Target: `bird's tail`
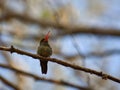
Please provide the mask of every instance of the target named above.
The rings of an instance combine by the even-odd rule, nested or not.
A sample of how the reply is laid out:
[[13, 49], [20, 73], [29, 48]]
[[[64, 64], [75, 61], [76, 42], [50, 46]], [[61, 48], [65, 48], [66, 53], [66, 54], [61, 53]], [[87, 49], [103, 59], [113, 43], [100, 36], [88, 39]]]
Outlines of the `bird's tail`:
[[40, 60], [40, 62], [42, 74], [46, 74], [47, 72], [47, 65], [48, 61], [46, 61]]

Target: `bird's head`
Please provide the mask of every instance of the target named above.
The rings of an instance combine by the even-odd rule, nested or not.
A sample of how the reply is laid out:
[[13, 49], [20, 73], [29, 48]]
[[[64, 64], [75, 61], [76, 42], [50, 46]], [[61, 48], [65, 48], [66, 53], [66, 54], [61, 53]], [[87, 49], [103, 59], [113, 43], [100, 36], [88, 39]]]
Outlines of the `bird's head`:
[[40, 44], [43, 43], [48, 43], [48, 41], [50, 34], [50, 30], [40, 42]]

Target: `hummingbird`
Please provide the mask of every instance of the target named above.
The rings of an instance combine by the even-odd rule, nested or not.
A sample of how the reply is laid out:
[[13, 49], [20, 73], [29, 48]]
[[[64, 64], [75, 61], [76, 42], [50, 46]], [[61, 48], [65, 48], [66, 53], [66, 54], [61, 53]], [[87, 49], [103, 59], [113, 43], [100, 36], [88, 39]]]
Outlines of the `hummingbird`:
[[[38, 47], [37, 52], [38, 55], [45, 57], [50, 57], [52, 54], [52, 49], [49, 44], [48, 42], [50, 31], [45, 35], [46, 36], [42, 39], [41, 40]], [[42, 74], [46, 74], [47, 72], [47, 67], [48, 61], [42, 60], [40, 60], [40, 62], [41, 70]]]

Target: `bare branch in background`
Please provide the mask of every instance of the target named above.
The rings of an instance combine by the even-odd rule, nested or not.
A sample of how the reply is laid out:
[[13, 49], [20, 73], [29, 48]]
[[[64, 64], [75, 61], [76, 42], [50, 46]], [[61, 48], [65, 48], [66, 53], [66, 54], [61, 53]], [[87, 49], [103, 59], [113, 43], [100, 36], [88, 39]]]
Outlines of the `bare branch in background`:
[[7, 85], [11, 87], [15, 90], [20, 90], [18, 87], [11, 82], [7, 80], [3, 77], [0, 75], [0, 80]]
[[108, 50], [100, 52], [91, 52], [91, 53], [84, 55], [87, 57], [102, 57], [109, 56], [115, 54], [120, 54], [120, 50], [116, 49], [118, 50], [114, 49], [116, 50], [112, 49], [114, 50]]
[[17, 49], [12, 46], [10, 48], [6, 47], [2, 47], [1, 45], [0, 50], [12, 52], [11, 53], [17, 52], [16, 53], [23, 55], [26, 55], [36, 59], [42, 59], [48, 61], [54, 62], [64, 66], [72, 68], [76, 70], [84, 71], [84, 72], [96, 75], [100, 77], [102, 77], [102, 79], [107, 80], [108, 79], [118, 83], [120, 83], [120, 79], [114, 77], [110, 75], [106, 74], [102, 72], [100, 72], [87, 68], [86, 68], [76, 65], [71, 64], [66, 62], [62, 60], [59, 60], [55, 58], [48, 58], [40, 56], [36, 54], [34, 54], [24, 51]]
[[120, 36], [120, 30], [116, 28], [117, 29], [113, 28], [106, 28], [94, 27], [80, 26], [76, 25], [78, 26], [68, 25], [70, 24], [66, 25], [65, 25], [61, 23], [57, 23], [52, 21], [39, 19], [38, 20], [31, 17], [27, 15], [21, 14], [15, 13], [17, 12], [12, 11], [4, 5], [2, 4], [0, 4], [2, 8], [3, 8], [5, 13], [0, 17], [0, 21], [3, 22], [1, 21], [6, 21], [10, 19], [15, 18], [28, 23], [32, 23], [40, 25], [42, 27], [52, 27], [56, 29], [60, 29], [65, 31], [61, 34], [63, 35], [66, 34], [64, 35], [69, 34], [76, 34], [81, 33], [88, 34], [103, 35], [107, 35]]
[[82, 53], [69, 56], [63, 55], [61, 52], [60, 55], [67, 59], [72, 60], [76, 59], [74, 58], [79, 58], [79, 55], [82, 59], [86, 58], [97, 57], [102, 58], [108, 56], [117, 54], [118, 56], [120, 54], [120, 50], [116, 49], [118, 50], [114, 49], [116, 50], [109, 50], [98, 52], [91, 52], [87, 54], [82, 54]]
[[7, 20], [14, 18], [18, 19], [25, 22], [37, 24], [41, 26], [42, 27], [52, 27], [58, 29], [63, 29], [64, 31], [62, 34], [62, 35], [67, 34], [76, 34], [80, 33], [87, 34], [104, 35], [107, 35], [120, 36], [120, 31], [119, 29], [111, 28], [107, 28], [93, 27], [85, 27], [83, 26], [81, 27], [69, 25], [60, 24], [46, 20], [48, 21], [45, 20], [41, 20], [43, 19], [40, 20], [34, 19], [33, 18], [28, 16], [22, 15], [15, 13], [11, 13], [13, 12], [9, 13], [11, 12], [8, 13], [5, 15], [1, 17], [0, 16], [0, 21], [4, 21]]
[[41, 77], [38, 76], [24, 71], [16, 69], [10, 66], [2, 64], [0, 64], [0, 67], [4, 68], [9, 69], [16, 72], [17, 73], [21, 74], [34, 78], [35, 80], [39, 80], [52, 83], [60, 85], [68, 86], [74, 88], [76, 88], [82, 90], [89, 90], [89, 88], [86, 88], [78, 85], [72, 84], [62, 80], [56, 80], [50, 79], [46, 78], [48, 79]]

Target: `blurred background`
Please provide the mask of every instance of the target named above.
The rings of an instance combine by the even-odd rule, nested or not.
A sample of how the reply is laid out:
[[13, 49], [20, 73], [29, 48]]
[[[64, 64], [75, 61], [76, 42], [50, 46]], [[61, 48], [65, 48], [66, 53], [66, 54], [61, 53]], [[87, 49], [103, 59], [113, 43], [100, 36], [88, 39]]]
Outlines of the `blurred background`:
[[[56, 59], [64, 60], [67, 62], [85, 67], [106, 73], [118, 78], [120, 78], [120, 54], [120, 41], [119, 37], [120, 33], [120, 11], [119, 0], [0, 0], [0, 46], [6, 46], [10, 47], [12, 45], [17, 48], [27, 51], [31, 53], [36, 53], [39, 42], [48, 31], [51, 31], [51, 35], [49, 40], [49, 44], [50, 44], [53, 50], [53, 55], [50, 57], [58, 58]], [[55, 63], [49, 62], [47, 75], [42, 75], [38, 60], [32, 58], [27, 56], [21, 55], [15, 53], [11, 54], [7, 52], [0, 51], [0, 63], [7, 64], [21, 70], [29, 72], [39, 76], [44, 77], [60, 80], [64, 80], [84, 87], [88, 87], [92, 90], [120, 90], [120, 84], [109, 80], [103, 80], [99, 77], [92, 74], [90, 74], [64, 67]], [[76, 89], [49, 83], [40, 81], [36, 81], [29, 77], [23, 76], [13, 72], [6, 69], [0, 68], [0, 75], [5, 77], [6, 79], [15, 84], [23, 90], [76, 90]], [[0, 90], [13, 90], [13, 88], [9, 87], [0, 80]], [[59, 25], [62, 25], [69, 28], [65, 29], [67, 28], [62, 29]], [[95, 33], [93, 33], [92, 29], [95, 29]], [[103, 33], [96, 32], [99, 31], [103, 31]], [[84, 32], [85, 29], [89, 32]], [[109, 34], [103, 34], [107, 32]], [[117, 34], [113, 33], [117, 32]]]

